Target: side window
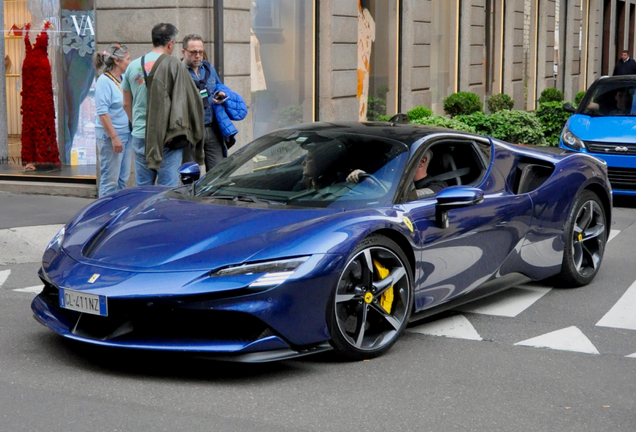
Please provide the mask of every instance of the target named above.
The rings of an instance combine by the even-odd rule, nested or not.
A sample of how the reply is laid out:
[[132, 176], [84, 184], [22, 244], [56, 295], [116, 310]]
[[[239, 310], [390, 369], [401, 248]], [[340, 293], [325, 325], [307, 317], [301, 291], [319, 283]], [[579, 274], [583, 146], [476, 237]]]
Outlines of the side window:
[[[410, 161], [402, 181], [402, 193], [397, 200], [409, 201], [436, 196], [438, 192], [448, 187], [461, 185], [468, 186], [476, 186], [481, 182], [486, 172], [492, 150], [489, 145], [489, 141], [482, 142], [478, 140], [451, 137], [440, 139], [421, 145]], [[423, 163], [426, 155], [427, 162]]]
[[483, 162], [476, 149], [476, 144], [472, 141], [466, 141], [450, 140], [436, 143], [429, 148], [433, 155], [432, 159], [429, 164], [428, 175], [434, 178], [445, 182], [448, 186], [467, 185], [474, 185], [482, 176], [484, 169]]

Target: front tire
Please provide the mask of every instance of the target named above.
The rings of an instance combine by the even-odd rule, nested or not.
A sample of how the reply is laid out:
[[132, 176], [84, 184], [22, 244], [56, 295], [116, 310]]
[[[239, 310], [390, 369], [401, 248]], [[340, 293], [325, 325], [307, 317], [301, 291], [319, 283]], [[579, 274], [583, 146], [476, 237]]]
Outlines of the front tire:
[[339, 355], [350, 360], [361, 360], [376, 357], [387, 351], [396, 341], [404, 330], [410, 316], [413, 302], [413, 287], [411, 266], [404, 253], [397, 244], [384, 236], [374, 235], [365, 239], [357, 245], [348, 260], [330, 299], [327, 312], [327, 321], [332, 339], [331, 344]]
[[569, 215], [565, 228], [565, 246], [561, 273], [556, 277], [563, 287], [579, 287], [589, 284], [594, 278], [598, 272], [601, 264], [608, 236], [605, 213], [602, 205], [597, 195], [590, 191], [584, 191], [576, 201]]

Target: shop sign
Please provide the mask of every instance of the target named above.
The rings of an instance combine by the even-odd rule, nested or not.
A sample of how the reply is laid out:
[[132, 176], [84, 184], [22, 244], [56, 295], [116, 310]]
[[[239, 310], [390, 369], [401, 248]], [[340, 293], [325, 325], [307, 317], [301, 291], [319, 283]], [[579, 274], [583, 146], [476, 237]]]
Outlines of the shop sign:
[[95, 34], [93, 23], [91, 17], [87, 15], [81, 15], [79, 22], [78, 21], [78, 15], [70, 15], [77, 35], [80, 36], [85, 36], [87, 31], [89, 31], [91, 36], [94, 36]]

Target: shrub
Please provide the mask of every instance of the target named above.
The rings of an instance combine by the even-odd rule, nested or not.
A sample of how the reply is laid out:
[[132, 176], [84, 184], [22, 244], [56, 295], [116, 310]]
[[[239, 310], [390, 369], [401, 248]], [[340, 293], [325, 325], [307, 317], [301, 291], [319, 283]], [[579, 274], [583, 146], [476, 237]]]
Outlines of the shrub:
[[535, 115], [540, 122], [544, 130], [545, 138], [548, 145], [554, 146], [558, 145], [561, 132], [564, 126], [571, 114], [564, 110], [562, 106], [564, 102], [546, 102], [540, 104], [540, 108], [535, 111]]
[[279, 111], [277, 117], [277, 122], [279, 127], [284, 127], [299, 124], [303, 122], [303, 110], [301, 105], [292, 105], [284, 108]]
[[424, 117], [410, 122], [415, 124], [435, 126], [453, 129], [455, 130], [467, 132], [474, 133], [476, 132], [475, 128], [464, 123], [458, 121], [454, 119], [450, 119], [445, 117], [436, 115], [433, 115], [428, 117]]
[[516, 110], [501, 110], [491, 115], [497, 127], [493, 132], [491, 136], [511, 143], [545, 145], [543, 130], [540, 122], [532, 113]]
[[486, 114], [482, 112], [476, 112], [472, 114], [456, 116], [454, 119], [474, 128], [477, 134], [492, 136], [495, 132], [503, 123], [503, 118]]
[[579, 91], [575, 96], [575, 105], [579, 106], [577, 105], [580, 103], [584, 96], [586, 92], [584, 91]]
[[378, 115], [377, 121], [379, 121], [388, 122], [391, 118], [393, 116], [385, 115]]
[[407, 112], [407, 113], [411, 122], [425, 117], [429, 117], [433, 115], [433, 111], [429, 108], [425, 106], [418, 106]]
[[511, 110], [514, 106], [514, 101], [511, 97], [503, 93], [495, 94], [490, 97], [487, 102], [488, 107], [490, 112], [494, 113], [503, 109]]
[[368, 97], [367, 116], [367, 120], [374, 121], [378, 120], [378, 116], [386, 114], [386, 104], [383, 99], [372, 97]]
[[444, 99], [443, 104], [445, 113], [451, 117], [464, 114], [471, 114], [479, 111], [483, 111], [483, 105], [478, 95], [471, 92], [458, 92], [450, 95]]
[[563, 92], [555, 88], [547, 88], [542, 91], [540, 96], [538, 100], [539, 104], [547, 102], [559, 102], [564, 100]]

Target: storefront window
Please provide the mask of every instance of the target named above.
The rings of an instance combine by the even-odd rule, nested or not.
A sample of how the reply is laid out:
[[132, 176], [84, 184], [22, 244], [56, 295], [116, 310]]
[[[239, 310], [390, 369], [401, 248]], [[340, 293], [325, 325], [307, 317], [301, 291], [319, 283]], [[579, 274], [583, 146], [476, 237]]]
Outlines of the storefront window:
[[21, 140], [22, 118], [20, 114], [21, 100], [21, 79], [22, 65], [25, 55], [25, 47], [23, 33], [23, 28], [26, 23], [31, 22], [32, 17], [28, 9], [26, 0], [20, 1], [4, 1], [4, 24], [5, 70], [5, 80], [7, 115], [8, 151], [8, 163], [5, 169], [21, 167]]
[[360, 101], [360, 107], [359, 116], [360, 120], [378, 120], [379, 116], [391, 115], [396, 113], [398, 109], [397, 77], [398, 73], [398, 9], [399, 1], [361, 0], [359, 4], [358, 25], [358, 90], [357, 94]]
[[5, 82], [7, 110], [7, 122], [9, 149], [9, 163], [15, 165], [14, 170], [26, 165], [22, 158], [23, 138], [22, 134], [23, 112], [21, 93], [29, 83], [23, 81], [22, 68], [25, 57], [25, 25], [31, 22], [30, 43], [35, 44], [37, 35], [43, 31], [43, 23], [48, 22], [52, 25], [48, 30], [48, 58], [51, 68], [51, 87], [53, 94], [55, 129], [53, 140], [56, 144], [62, 168], [71, 165], [88, 165], [88, 171], [82, 170], [83, 175], [94, 175], [95, 153], [94, 125], [95, 111], [91, 88], [94, 81], [93, 55], [94, 51], [94, 25], [93, 0], [4, 0], [4, 33], [6, 77]]
[[252, 27], [251, 46], [251, 79], [253, 127], [254, 138], [281, 127], [313, 121], [314, 95], [314, 0], [254, 0], [251, 7], [251, 23]]
[[96, 148], [94, 126], [95, 116], [94, 91], [94, 77], [95, 73], [93, 62], [95, 29], [94, 23], [93, 0], [60, 0], [61, 24], [61, 42], [62, 82], [61, 88], [63, 100], [63, 112], [60, 143], [60, 153], [65, 165], [96, 165]]

